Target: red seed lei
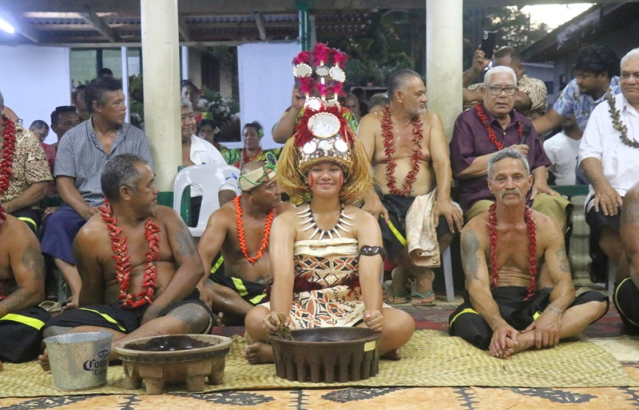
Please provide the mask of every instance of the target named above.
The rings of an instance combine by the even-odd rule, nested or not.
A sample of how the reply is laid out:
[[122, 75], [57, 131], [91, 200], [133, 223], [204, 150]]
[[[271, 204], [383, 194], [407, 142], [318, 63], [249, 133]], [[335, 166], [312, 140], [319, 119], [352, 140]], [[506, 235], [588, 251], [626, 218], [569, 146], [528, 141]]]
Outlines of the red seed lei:
[[406, 177], [401, 190], [397, 189], [396, 184], [397, 180], [393, 174], [397, 164], [391, 157], [395, 152], [395, 145], [392, 122], [389, 107], [385, 107], [381, 124], [382, 131], [382, 135], [384, 139], [384, 148], [386, 159], [386, 175], [387, 185], [391, 194], [402, 196], [409, 196], [412, 186], [416, 179], [416, 176], [419, 171], [419, 164], [422, 159], [421, 142], [423, 138], [421, 117], [417, 117], [413, 122], [413, 147], [411, 159], [411, 170]]
[[[489, 140], [497, 147], [498, 151], [502, 150], [504, 147], [502, 143], [496, 139], [496, 135], [494, 130], [488, 123], [488, 118], [484, 112], [482, 106], [478, 102], [474, 107], [482, 124], [487, 131]], [[523, 127], [521, 122], [517, 122], [516, 127], [519, 134], [519, 139], [521, 140], [523, 136]]]
[[[153, 295], [156, 289], [157, 269], [153, 262], [159, 259], [158, 253], [159, 249], [159, 238], [158, 234], [160, 231], [158, 225], [149, 218], [145, 223], [145, 238], [148, 243], [149, 247], [145, 255], [145, 264], [142, 291], [136, 295], [128, 293], [131, 269], [130, 257], [128, 254], [128, 248], [127, 237], [120, 238], [121, 228], [117, 226], [117, 217], [113, 216], [112, 208], [105, 197], [105, 205], [100, 208], [101, 216], [108, 228], [114, 254], [112, 257], [116, 262], [115, 266], [117, 279], [120, 287], [120, 294], [117, 300], [123, 300], [120, 307], [134, 309], [153, 302]], [[138, 300], [134, 300], [137, 296]]]
[[240, 201], [241, 195], [233, 200], [236, 216], [236, 226], [238, 234], [238, 241], [242, 252], [246, 260], [252, 264], [253, 264], [262, 257], [269, 241], [270, 231], [274, 217], [274, 213], [272, 209], [269, 212], [265, 224], [264, 235], [262, 239], [261, 247], [255, 257], [249, 257], [247, 251], [247, 246], [244, 227], [243, 226], [243, 218], [242, 220], [243, 213]]
[[15, 123], [3, 115], [3, 128], [4, 126], [2, 145], [2, 158], [0, 161], [0, 195], [4, 194], [9, 187], [11, 177], [13, 173], [12, 167], [15, 154], [15, 144], [16, 140], [15, 133]]
[[[528, 289], [527, 299], [534, 295], [536, 288], [537, 261], [536, 254], [536, 227], [532, 217], [532, 211], [527, 205], [524, 212], [524, 217], [527, 225], [529, 245], [529, 273], [531, 277]], [[496, 289], [499, 277], [496, 251], [497, 243], [497, 229], [496, 206], [493, 202], [489, 209], [489, 217], [488, 228], [490, 240], [491, 279], [492, 278], [491, 288]]]

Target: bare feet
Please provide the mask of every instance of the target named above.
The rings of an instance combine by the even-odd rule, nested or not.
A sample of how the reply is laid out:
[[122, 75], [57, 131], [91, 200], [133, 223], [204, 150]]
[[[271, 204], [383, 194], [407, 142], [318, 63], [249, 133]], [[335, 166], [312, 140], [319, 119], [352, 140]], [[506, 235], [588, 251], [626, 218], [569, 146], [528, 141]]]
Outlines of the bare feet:
[[49, 371], [51, 370], [50, 365], [47, 348], [45, 349], [42, 355], [39, 355], [38, 360], [40, 365], [44, 372], [45, 371]]
[[244, 356], [250, 364], [273, 363], [274, 361], [274, 354], [272, 346], [266, 343], [261, 342], [257, 342], [248, 346], [245, 351]]
[[390, 360], [397, 361], [401, 359], [402, 357], [400, 350], [401, 349], [395, 349], [382, 355], [380, 358], [384, 360]]
[[[534, 332], [528, 333], [520, 333], [517, 339], [517, 344], [511, 338], [507, 337], [505, 340], [506, 344], [506, 348], [502, 354], [499, 358], [506, 359], [520, 352], [527, 350], [533, 346], [534, 342]], [[529, 338], [529, 334], [533, 334], [533, 338]]]

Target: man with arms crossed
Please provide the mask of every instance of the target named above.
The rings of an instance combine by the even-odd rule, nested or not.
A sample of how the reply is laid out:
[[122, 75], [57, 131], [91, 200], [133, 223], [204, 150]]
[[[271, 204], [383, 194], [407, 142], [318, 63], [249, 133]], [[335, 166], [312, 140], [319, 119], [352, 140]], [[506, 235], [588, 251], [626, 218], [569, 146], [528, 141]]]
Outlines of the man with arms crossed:
[[[179, 215], [171, 209], [157, 204], [158, 189], [154, 183], [154, 174], [143, 158], [132, 154], [122, 154], [107, 162], [101, 177], [101, 187], [108, 201], [80, 230], [74, 242], [74, 252], [82, 283], [79, 301], [80, 308], [66, 311], [52, 319], [43, 331], [44, 337], [69, 332], [107, 331], [114, 335], [112, 347], [122, 345], [133, 339], [158, 335], [204, 333], [210, 328], [212, 321], [211, 311], [199, 300], [199, 294], [195, 288], [204, 275], [203, 265], [195, 247], [193, 239]], [[44, 369], [48, 368], [48, 357], [46, 353], [39, 358]], [[117, 359], [115, 350], [111, 349], [111, 359]]]
[[583, 293], [576, 298], [561, 230], [549, 217], [526, 206], [526, 193], [531, 189], [533, 178], [526, 158], [516, 148], [506, 148], [492, 155], [488, 162], [488, 184], [496, 199], [495, 204], [466, 224], [461, 236], [462, 265], [465, 273], [467, 293], [464, 302], [450, 315], [449, 332], [452, 336], [459, 336], [480, 349], [488, 349], [493, 356], [505, 359], [514, 354], [534, 347], [538, 349], [555, 346], [562, 339], [578, 336], [587, 326], [602, 317], [608, 309], [608, 297], [593, 291]]

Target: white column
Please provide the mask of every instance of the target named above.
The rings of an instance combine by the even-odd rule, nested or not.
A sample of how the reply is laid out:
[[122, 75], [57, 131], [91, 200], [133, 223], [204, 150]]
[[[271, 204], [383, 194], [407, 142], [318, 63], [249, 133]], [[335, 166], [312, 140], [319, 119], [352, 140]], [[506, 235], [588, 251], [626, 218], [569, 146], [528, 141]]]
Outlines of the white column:
[[189, 47], [185, 46], [181, 46], [181, 64], [182, 80], [186, 80], [190, 78], [189, 75]]
[[121, 57], [122, 63], [121, 61], [122, 81], [122, 88], [127, 106], [126, 117], [126, 122], [130, 122], [130, 104], [131, 102], [129, 96], [129, 81], [128, 66], [127, 47], [122, 45], [121, 50]]
[[426, 0], [426, 54], [428, 107], [439, 114], [442, 119], [447, 138], [450, 142], [455, 120], [463, 108], [462, 91], [463, 54], [463, 0]]
[[180, 82], [179, 36], [178, 25], [178, 0], [141, 0], [141, 23], [142, 39], [145, 131], [150, 143], [156, 177], [156, 184], [161, 192], [170, 192], [173, 188], [173, 181], [177, 171], [177, 167], [181, 165]]

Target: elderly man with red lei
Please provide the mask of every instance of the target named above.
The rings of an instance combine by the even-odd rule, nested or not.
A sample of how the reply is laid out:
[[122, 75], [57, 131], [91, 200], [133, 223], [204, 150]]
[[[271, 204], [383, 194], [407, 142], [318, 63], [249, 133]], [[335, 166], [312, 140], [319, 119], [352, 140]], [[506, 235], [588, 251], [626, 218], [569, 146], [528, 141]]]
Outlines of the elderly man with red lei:
[[250, 363], [273, 362], [273, 349], [268, 343], [268, 335], [276, 330], [275, 324], [289, 326], [294, 329], [341, 326], [353, 326], [366, 327], [381, 332], [380, 353], [391, 359], [400, 359], [399, 348], [409, 341], [414, 331], [414, 321], [407, 313], [383, 305], [382, 287], [380, 282], [384, 253], [379, 226], [372, 216], [358, 207], [372, 185], [370, 166], [362, 146], [342, 116], [342, 108], [334, 98], [326, 102], [323, 94], [321, 98], [310, 98], [294, 137], [287, 142], [280, 157], [276, 179], [281, 187], [299, 207], [284, 213], [275, 219], [271, 233], [270, 256], [273, 281], [269, 302], [257, 306], [250, 311], [245, 321], [249, 342], [245, 355]]
[[533, 348], [539, 349], [554, 347], [560, 340], [577, 336], [590, 324], [596, 321], [606, 313], [609, 302], [606, 296], [594, 291], [585, 292], [576, 297], [561, 228], [549, 217], [526, 206], [526, 195], [534, 184], [529, 165], [524, 155], [517, 148], [506, 148], [492, 155], [488, 161], [488, 187], [497, 200], [488, 209], [467, 223], [461, 234], [462, 264], [466, 279], [466, 292], [463, 303], [449, 317], [449, 334], [462, 338], [480, 349], [489, 350], [492, 356], [505, 359], [516, 353]]
[[[456, 230], [461, 231], [462, 223], [462, 211], [451, 199], [450, 194], [452, 175], [443, 125], [438, 114], [427, 109], [426, 87], [418, 73], [408, 69], [400, 69], [392, 72], [387, 81], [389, 104], [379, 113], [370, 113], [362, 119], [358, 133], [372, 165], [376, 188], [368, 193], [363, 209], [371, 213], [379, 223], [389, 258], [399, 266], [393, 270], [392, 281], [386, 288], [386, 300], [390, 303], [404, 304], [409, 301], [416, 306], [432, 305], [437, 300], [432, 288], [435, 275], [431, 268], [441, 266], [440, 252], [448, 247]], [[408, 293], [407, 287], [409, 281], [414, 282]]]
[[[190, 232], [178, 214], [173, 209], [157, 204], [158, 189], [154, 183], [154, 173], [143, 158], [133, 154], [121, 154], [108, 161], [101, 176], [101, 186], [106, 198], [105, 205], [80, 230], [74, 241], [74, 253], [82, 282], [78, 309], [68, 310], [57, 316], [45, 326], [42, 334], [46, 337], [59, 334], [93, 331], [105, 331], [113, 334], [113, 348], [136, 338], [172, 334], [207, 333], [213, 321], [212, 313], [200, 300], [196, 286], [204, 275], [204, 269]], [[47, 351], [39, 359], [44, 370], [49, 367]], [[111, 349], [111, 359], [117, 359], [115, 350]]]

